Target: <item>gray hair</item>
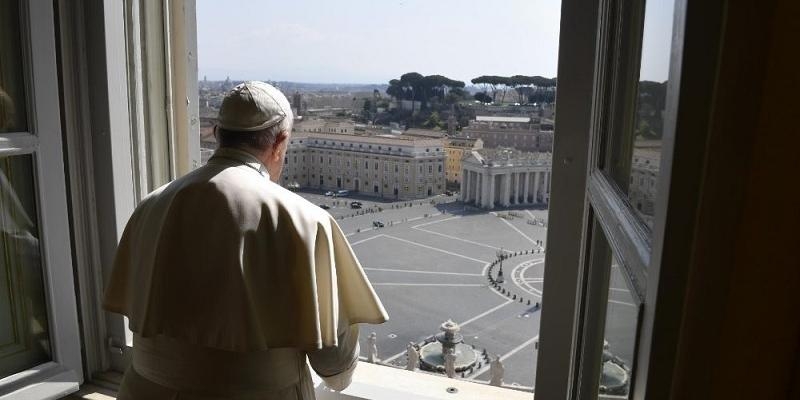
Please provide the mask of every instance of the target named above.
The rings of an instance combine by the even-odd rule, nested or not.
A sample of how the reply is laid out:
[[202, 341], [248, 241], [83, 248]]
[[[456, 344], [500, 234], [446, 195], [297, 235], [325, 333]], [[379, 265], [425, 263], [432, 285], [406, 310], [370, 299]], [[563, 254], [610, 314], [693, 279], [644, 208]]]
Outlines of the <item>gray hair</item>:
[[278, 135], [283, 131], [290, 135], [293, 125], [293, 114], [289, 111], [284, 119], [276, 125], [259, 131], [251, 132], [247, 132], [229, 131], [221, 127], [217, 127], [216, 134], [220, 147], [238, 148], [249, 147], [261, 151], [266, 151], [273, 145]]

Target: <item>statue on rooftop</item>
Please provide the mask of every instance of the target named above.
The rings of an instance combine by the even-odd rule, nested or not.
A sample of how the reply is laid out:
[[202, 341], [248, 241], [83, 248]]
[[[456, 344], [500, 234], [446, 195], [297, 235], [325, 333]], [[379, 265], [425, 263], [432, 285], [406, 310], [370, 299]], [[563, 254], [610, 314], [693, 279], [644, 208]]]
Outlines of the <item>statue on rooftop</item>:
[[454, 378], [456, 374], [455, 367], [456, 356], [454, 351], [452, 349], [444, 354], [445, 368], [446, 375], [450, 378]]
[[420, 355], [413, 342], [409, 342], [407, 349], [407, 357], [408, 359], [406, 369], [410, 371], [413, 371], [417, 369], [419, 364]]
[[497, 386], [502, 386], [505, 369], [500, 359], [500, 355], [496, 355], [495, 359], [491, 362], [490, 367], [490, 385]]
[[377, 335], [374, 331], [367, 337], [368, 349], [368, 354], [367, 361], [370, 363], [376, 363], [378, 360], [378, 354], [376, 340], [377, 342]]

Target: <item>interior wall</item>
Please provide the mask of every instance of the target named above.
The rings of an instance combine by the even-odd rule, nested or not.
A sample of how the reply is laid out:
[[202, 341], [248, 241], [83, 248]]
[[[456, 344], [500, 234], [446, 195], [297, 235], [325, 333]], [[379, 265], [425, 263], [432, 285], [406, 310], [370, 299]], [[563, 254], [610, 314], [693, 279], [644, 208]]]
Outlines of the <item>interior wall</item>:
[[711, 121], [701, 207], [698, 213], [693, 259], [690, 268], [671, 397], [675, 399], [768, 399], [799, 398], [800, 392], [800, 245], [800, 189], [798, 185], [800, 136], [796, 119], [800, 89], [797, 65], [800, 6], [793, 0], [780, 0], [776, 2], [728, 2]]

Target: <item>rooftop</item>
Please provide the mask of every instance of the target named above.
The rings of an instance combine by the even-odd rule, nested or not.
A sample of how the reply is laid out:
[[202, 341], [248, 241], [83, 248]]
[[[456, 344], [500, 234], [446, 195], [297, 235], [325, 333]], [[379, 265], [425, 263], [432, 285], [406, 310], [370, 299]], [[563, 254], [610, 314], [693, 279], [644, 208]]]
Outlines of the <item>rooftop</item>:
[[503, 123], [501, 122], [510, 123], [531, 123], [531, 117], [520, 117], [498, 116], [476, 116], [476, 121], [481, 122], [498, 122]]

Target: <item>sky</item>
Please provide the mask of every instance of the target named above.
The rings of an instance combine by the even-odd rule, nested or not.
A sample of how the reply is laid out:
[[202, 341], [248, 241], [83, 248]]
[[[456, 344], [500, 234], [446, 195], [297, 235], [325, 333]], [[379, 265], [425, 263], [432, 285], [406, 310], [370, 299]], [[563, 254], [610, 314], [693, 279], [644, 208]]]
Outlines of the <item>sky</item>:
[[[480, 75], [527, 75], [556, 76], [560, 17], [560, 0], [297, 0], [197, 0], [199, 77], [214, 80], [229, 78], [236, 80], [252, 79], [317, 83], [385, 83], [407, 72], [415, 71], [425, 75], [438, 74], [467, 82]], [[656, 69], [661, 62], [654, 62]]]

